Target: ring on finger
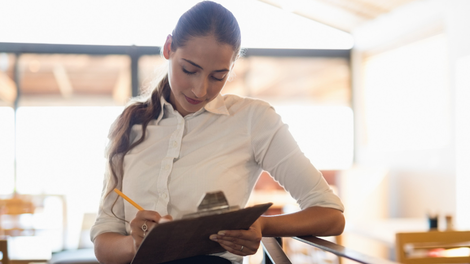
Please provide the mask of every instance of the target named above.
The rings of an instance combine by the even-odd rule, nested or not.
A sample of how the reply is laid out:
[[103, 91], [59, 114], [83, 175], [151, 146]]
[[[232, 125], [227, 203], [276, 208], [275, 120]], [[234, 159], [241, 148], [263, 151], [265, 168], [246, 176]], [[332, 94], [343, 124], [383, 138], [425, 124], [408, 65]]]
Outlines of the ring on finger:
[[143, 230], [143, 236], [145, 237], [148, 230], [148, 227], [146, 223], [147, 223], [147, 221], [146, 219], [144, 223], [141, 227], [142, 232]]
[[242, 244], [240, 251], [243, 251], [244, 247]]

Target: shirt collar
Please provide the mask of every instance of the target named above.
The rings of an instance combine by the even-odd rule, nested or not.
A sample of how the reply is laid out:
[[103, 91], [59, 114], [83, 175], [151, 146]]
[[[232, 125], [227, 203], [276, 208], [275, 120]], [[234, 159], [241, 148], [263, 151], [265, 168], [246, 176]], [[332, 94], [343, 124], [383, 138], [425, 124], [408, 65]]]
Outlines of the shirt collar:
[[205, 105], [204, 109], [209, 112], [216, 114], [225, 115], [229, 115], [229, 112], [225, 104], [225, 102], [223, 96], [219, 93], [216, 98], [207, 104]]
[[156, 121], [157, 125], [160, 122], [164, 115], [164, 111], [166, 110], [168, 111], [172, 111], [173, 107], [172, 106], [164, 97], [165, 96], [161, 96], [160, 99], [160, 104], [161, 110], [160, 108], [160, 113]]
[[[222, 95], [219, 93], [216, 98], [207, 104], [206, 104], [204, 108], [200, 110], [195, 113], [196, 114], [203, 112], [204, 110], [214, 114], [227, 115], [229, 115], [229, 112], [225, 104], [225, 102]], [[162, 96], [160, 99], [161, 106], [161, 110], [160, 114], [157, 119], [157, 124], [162, 119], [164, 115], [164, 111], [176, 111], [170, 103]]]

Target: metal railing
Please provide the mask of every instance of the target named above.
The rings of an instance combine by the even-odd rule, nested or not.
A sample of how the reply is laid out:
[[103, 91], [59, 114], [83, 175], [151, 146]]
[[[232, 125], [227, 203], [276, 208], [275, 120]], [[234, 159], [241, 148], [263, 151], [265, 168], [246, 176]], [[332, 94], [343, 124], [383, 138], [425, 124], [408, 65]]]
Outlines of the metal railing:
[[[397, 262], [393, 262], [385, 259], [382, 259], [366, 255], [362, 253], [349, 249], [345, 247], [323, 239], [317, 237], [311, 236], [305, 236], [301, 237], [292, 237], [292, 238], [312, 246], [331, 253], [337, 256], [349, 259], [355, 261], [359, 263], [368, 264], [397, 264]], [[268, 263], [279, 264], [288, 264], [292, 263], [288, 257], [283, 250], [281, 246], [277, 240], [273, 237], [262, 237], [262, 245], [264, 249], [266, 257], [269, 258], [264, 262]]]

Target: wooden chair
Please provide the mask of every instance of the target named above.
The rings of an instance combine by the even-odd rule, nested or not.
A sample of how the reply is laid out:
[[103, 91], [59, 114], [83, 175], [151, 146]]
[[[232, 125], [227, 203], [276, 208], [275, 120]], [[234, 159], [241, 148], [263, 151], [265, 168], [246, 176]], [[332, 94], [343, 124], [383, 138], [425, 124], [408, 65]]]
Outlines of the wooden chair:
[[0, 238], [0, 264], [10, 264], [9, 259], [8, 253], [7, 240], [5, 239]]
[[406, 264], [421, 264], [444, 263], [470, 263], [470, 231], [431, 231], [427, 232], [396, 233], [396, 254], [398, 262]]

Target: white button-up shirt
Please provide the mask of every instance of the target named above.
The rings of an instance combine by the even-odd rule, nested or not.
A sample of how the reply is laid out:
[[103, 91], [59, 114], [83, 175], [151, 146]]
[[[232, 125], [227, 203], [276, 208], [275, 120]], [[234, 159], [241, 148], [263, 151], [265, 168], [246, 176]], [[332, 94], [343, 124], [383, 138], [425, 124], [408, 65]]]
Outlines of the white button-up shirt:
[[[343, 206], [340, 200], [332, 191], [320, 173], [303, 154], [280, 117], [269, 104], [263, 101], [230, 95], [220, 95], [198, 112], [183, 117], [167, 102], [162, 97], [162, 112], [159, 117], [148, 124], [146, 137], [143, 142], [128, 152], [124, 159], [124, 177], [117, 187], [125, 194], [145, 209], [157, 211], [162, 216], [169, 214], [175, 219], [179, 219], [185, 214], [195, 212], [201, 199], [206, 192], [223, 191], [230, 205], [245, 206], [259, 176], [263, 170], [268, 171], [298, 202], [302, 209], [313, 206], [320, 206], [333, 208], [343, 211]], [[116, 198], [116, 193], [104, 196], [113, 186], [108, 183], [103, 190], [103, 195], [97, 220], [91, 231], [92, 240], [101, 233], [114, 232], [126, 235], [130, 233], [130, 225], [111, 215], [111, 208]], [[137, 209], [119, 197], [112, 211], [119, 217], [131, 221], [137, 213]], [[142, 134], [141, 125], [133, 125], [131, 133], [131, 141], [137, 141]], [[105, 182], [110, 178], [108, 168]]]

